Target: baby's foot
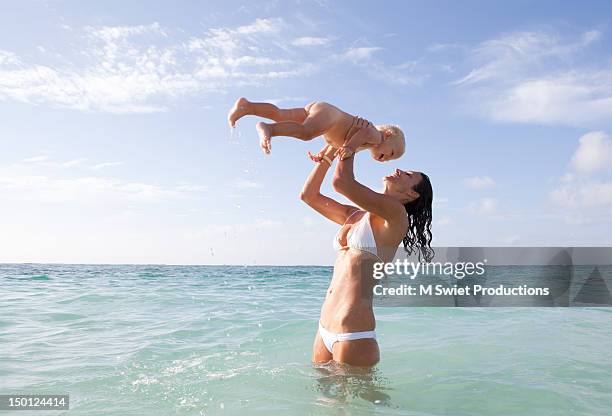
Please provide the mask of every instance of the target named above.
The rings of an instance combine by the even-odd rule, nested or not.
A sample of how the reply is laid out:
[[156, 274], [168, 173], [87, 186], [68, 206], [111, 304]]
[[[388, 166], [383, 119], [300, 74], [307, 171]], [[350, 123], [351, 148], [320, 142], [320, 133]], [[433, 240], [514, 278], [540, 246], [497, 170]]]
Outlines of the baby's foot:
[[270, 132], [269, 128], [267, 124], [263, 122], [257, 122], [256, 127], [257, 131], [260, 138], [260, 146], [265, 154], [270, 154], [271, 150], [271, 145]]
[[250, 102], [246, 98], [242, 97], [236, 101], [234, 105], [231, 109], [228, 114], [228, 122], [231, 128], [235, 127], [235, 123], [242, 117], [248, 114], [248, 110]]

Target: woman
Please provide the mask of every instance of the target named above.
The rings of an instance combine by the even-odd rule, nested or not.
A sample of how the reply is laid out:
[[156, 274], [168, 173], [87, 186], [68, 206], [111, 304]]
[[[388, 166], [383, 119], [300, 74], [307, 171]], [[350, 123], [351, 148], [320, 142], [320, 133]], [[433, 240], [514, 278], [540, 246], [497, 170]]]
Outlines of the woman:
[[376, 339], [373, 305], [373, 263], [382, 261], [387, 262], [393, 259], [401, 241], [408, 252], [418, 249], [427, 262], [431, 260], [431, 220], [432, 188], [428, 177], [424, 173], [397, 170], [392, 174], [383, 178], [383, 192], [378, 193], [356, 181], [353, 172], [353, 156], [338, 162], [333, 180], [333, 187], [359, 207], [342, 204], [320, 193], [321, 184], [338, 150], [326, 145], [319, 154], [309, 156], [317, 163], [307, 179], [301, 194], [301, 199], [325, 217], [341, 225], [333, 243], [338, 252], [334, 267], [333, 277], [322, 305], [318, 331], [314, 339], [312, 362], [336, 361], [356, 366], [374, 366], [379, 360], [379, 349]]

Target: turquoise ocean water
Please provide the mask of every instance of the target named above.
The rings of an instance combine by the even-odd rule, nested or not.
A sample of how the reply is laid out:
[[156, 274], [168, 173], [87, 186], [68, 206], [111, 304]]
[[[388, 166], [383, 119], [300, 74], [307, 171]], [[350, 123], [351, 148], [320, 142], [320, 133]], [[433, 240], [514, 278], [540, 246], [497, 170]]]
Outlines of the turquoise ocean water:
[[309, 362], [320, 306], [333, 269], [326, 267], [225, 267], [197, 266], [4, 265], [0, 265], [0, 394], [23, 393], [70, 394], [70, 411], [18, 411], [15, 415], [246, 415], [612, 415], [612, 308], [375, 308], [382, 361], [371, 373], [331, 365], [313, 366]]

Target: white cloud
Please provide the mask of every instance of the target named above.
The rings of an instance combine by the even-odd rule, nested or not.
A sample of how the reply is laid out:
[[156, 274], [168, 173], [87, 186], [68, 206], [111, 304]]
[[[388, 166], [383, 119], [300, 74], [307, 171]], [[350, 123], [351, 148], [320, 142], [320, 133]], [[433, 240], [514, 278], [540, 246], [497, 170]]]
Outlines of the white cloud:
[[239, 189], [259, 189], [264, 188], [262, 184], [257, 182], [242, 178], [237, 178], [234, 183], [234, 186]]
[[609, 67], [595, 68], [587, 63], [576, 64], [583, 61], [575, 57], [600, 38], [599, 31], [586, 31], [579, 38], [569, 42], [555, 33], [542, 31], [538, 32], [515, 32], [482, 43], [471, 51], [471, 56], [478, 66], [453, 84], [467, 90], [469, 110], [494, 121], [526, 123], [581, 125], [612, 118], [612, 72]]
[[360, 61], [369, 59], [373, 54], [373, 53], [382, 49], [383, 48], [377, 47], [353, 47], [355, 48], [350, 48], [346, 51], [340, 56], [341, 59], [350, 61], [354, 63], [358, 63]]
[[576, 179], [575, 175], [571, 174], [572, 173], [567, 173], [563, 175], [560, 180], [563, 182], [568, 183], [573, 181]]
[[112, 42], [127, 38], [135, 35], [152, 34], [159, 34], [167, 37], [166, 33], [157, 22], [153, 23], [148, 25], [124, 26], [107, 26], [96, 28], [98, 27], [86, 27], [87, 31], [93, 36], [98, 37], [102, 39], [112, 46]]
[[234, 58], [231, 57], [224, 60], [225, 65], [232, 68], [236, 68], [242, 66], [260, 66], [281, 65], [288, 64], [292, 61], [285, 59], [275, 59], [264, 57], [258, 57], [246, 55]]
[[451, 49], [458, 49], [465, 48], [465, 45], [458, 43], [438, 43], [430, 45], [426, 49], [430, 52], [436, 52], [445, 51]]
[[10, 51], [0, 50], [0, 65], [17, 65], [21, 62], [20, 61], [16, 55]]
[[507, 237], [502, 240], [505, 244], [515, 244], [520, 241], [521, 238], [520, 235], [518, 235], [514, 234]]
[[123, 203], [132, 201], [145, 202], [153, 202], [171, 199], [186, 198], [204, 190], [204, 188], [186, 188], [184, 184], [172, 187], [166, 187], [159, 185], [140, 182], [126, 181], [121, 179], [106, 177], [90, 177], [63, 178], [38, 175], [0, 175], [0, 198], [5, 197], [12, 201], [21, 200], [43, 202], [89, 204], [102, 205], [100, 204]]
[[209, 29], [205, 35], [201, 37], [191, 37], [187, 43], [188, 50], [192, 52], [197, 51], [203, 53], [205, 57], [209, 59], [222, 58], [229, 56], [241, 56], [236, 52], [245, 51], [260, 51], [256, 41], [259, 36], [267, 36], [276, 34], [285, 26], [282, 19], [278, 18], [276, 19], [257, 19], [251, 24], [234, 28], [215, 28]]
[[110, 167], [122, 165], [124, 163], [117, 161], [85, 164], [89, 160], [86, 158], [78, 158], [62, 162], [53, 161], [48, 155], [40, 155], [19, 160], [23, 164], [44, 166], [50, 168], [71, 168], [78, 167], [90, 169], [96, 171]]
[[452, 224], [453, 221], [452, 220], [449, 216], [443, 216], [438, 219], [434, 220], [434, 226], [443, 227]]
[[36, 156], [28, 158], [22, 159], [21, 162], [28, 163], [32, 163], [43, 162], [49, 159], [49, 157], [45, 155], [38, 155], [40, 156]]
[[448, 198], [444, 197], [439, 197], [441, 198], [434, 198], [433, 202], [432, 203], [432, 207], [437, 208], [445, 208], [448, 204]]
[[469, 209], [473, 214], [484, 215], [489, 215], [495, 213], [497, 209], [498, 205], [498, 201], [493, 198], [483, 198], [478, 201], [473, 202], [469, 205]]
[[579, 145], [570, 162], [572, 168], [576, 171], [582, 173], [591, 173], [612, 168], [612, 140], [606, 133], [600, 131], [590, 132], [579, 138]]
[[[370, 72], [373, 77], [391, 84], [410, 86], [417, 86], [423, 84], [430, 76], [425, 67], [421, 65], [421, 61], [407, 61], [400, 64], [393, 65], [383, 62], [374, 62], [369, 64]], [[428, 70], [432, 70], [431, 66]]]
[[84, 111], [100, 111], [116, 113], [165, 112], [176, 99], [208, 91], [214, 91], [231, 86], [259, 85], [274, 79], [300, 76], [312, 72], [314, 64], [306, 62], [295, 62], [289, 50], [289, 43], [281, 33], [285, 26], [283, 19], [256, 19], [253, 23], [235, 28], [212, 28], [199, 37], [176, 39], [170, 34], [177, 34], [156, 23], [146, 25], [107, 27], [87, 27], [79, 32], [74, 31], [76, 48], [75, 54], [85, 57], [86, 62], [77, 64], [64, 58], [62, 63], [52, 66], [31, 62], [8, 51], [0, 51], [0, 100], [10, 100], [33, 104], [45, 104]]
[[609, 71], [594, 72], [586, 70], [581, 72], [572, 72], [549, 75], [544, 78], [522, 81], [499, 92], [498, 96], [486, 102], [487, 108], [482, 108], [484, 116], [495, 121], [529, 123], [573, 125], [584, 125], [600, 120], [612, 119], [612, 75]]
[[564, 184], [551, 191], [549, 195], [549, 199], [558, 210], [560, 218], [570, 225], [600, 224], [609, 223], [612, 216], [612, 182], [600, 181], [579, 181], [568, 184]]
[[262, 33], [274, 33], [279, 32], [281, 28], [284, 24], [283, 20], [279, 18], [269, 19], [265, 19], [257, 18], [252, 24], [241, 26], [234, 30], [235, 33], [246, 35]]
[[604, 207], [612, 207], [612, 182], [591, 182], [589, 183], [574, 183], [570, 185], [564, 185], [552, 191], [550, 194], [551, 200], [558, 205], [565, 208], [577, 208]]
[[95, 170], [99, 170], [104, 168], [118, 166], [123, 164], [123, 162], [104, 162], [92, 166], [92, 169]]
[[204, 185], [198, 185], [186, 183], [182, 184], [181, 184], [174, 187], [175, 190], [181, 192], [193, 193], [204, 192], [208, 191], [208, 187]]
[[65, 162], [61, 163], [61, 166], [64, 167], [73, 167], [81, 165], [88, 160], [84, 158], [77, 158], [79, 159], [75, 159]]
[[466, 178], [464, 181], [465, 185], [469, 188], [478, 190], [487, 189], [495, 186], [495, 181], [491, 178], [487, 176], [482, 177], [476, 176], [477, 177]]
[[[587, 133], [580, 137], [578, 147], [573, 156], [569, 165], [574, 172], [570, 172], [563, 175], [558, 186], [549, 193], [549, 198], [552, 203], [561, 210], [561, 217], [569, 224], [577, 225], [606, 222], [612, 217], [612, 182], [600, 174], [612, 167], [612, 141], [606, 133], [599, 131]], [[594, 175], [600, 173], [599, 177]]]
[[269, 98], [262, 100], [265, 102], [271, 103], [278, 106], [285, 103], [299, 103], [301, 104], [297, 106], [308, 104], [309, 97], [297, 96], [283, 96], [285, 97]]
[[383, 49], [379, 47], [351, 47], [342, 54], [333, 56], [341, 63], [347, 61], [364, 69], [372, 78], [383, 81], [387, 83], [405, 86], [415, 86], [420, 85], [430, 77], [430, 73], [433, 68], [432, 66], [427, 67], [421, 60], [415, 60], [405, 61], [398, 64], [391, 64], [378, 59], [373, 58], [374, 53]]
[[320, 46], [327, 45], [330, 41], [331, 40], [325, 37], [300, 37], [293, 40], [292, 43], [295, 46]]
[[546, 59], [564, 58], [586, 47], [601, 36], [597, 31], [585, 32], [578, 41], [566, 43], [555, 34], [541, 31], [539, 32], [513, 32], [491, 40], [485, 41], [472, 50], [473, 59], [482, 64], [454, 84], [473, 84], [481, 81], [499, 79], [514, 75], [524, 75], [531, 70], [530, 64], [546, 63]]
[[303, 224], [303, 225], [310, 228], [310, 227], [314, 227], [323, 223], [320, 217], [304, 216], [300, 219]]

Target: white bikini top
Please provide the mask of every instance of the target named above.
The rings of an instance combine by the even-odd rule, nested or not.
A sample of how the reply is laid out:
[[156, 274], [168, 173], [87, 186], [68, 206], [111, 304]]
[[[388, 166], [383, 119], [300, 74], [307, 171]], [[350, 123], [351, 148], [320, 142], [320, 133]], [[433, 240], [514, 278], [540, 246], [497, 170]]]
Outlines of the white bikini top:
[[[370, 222], [370, 213], [366, 212], [360, 219], [360, 220], [353, 224], [347, 235], [347, 246], [342, 247], [339, 240], [340, 229], [334, 238], [333, 243], [334, 249], [338, 251], [348, 247], [367, 252], [372, 254], [380, 259], [377, 252], [377, 248]], [[347, 222], [355, 213], [363, 211], [356, 210], [347, 218]]]

